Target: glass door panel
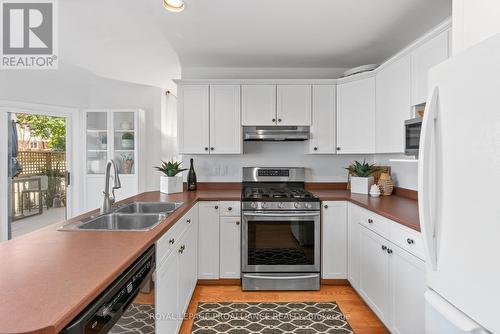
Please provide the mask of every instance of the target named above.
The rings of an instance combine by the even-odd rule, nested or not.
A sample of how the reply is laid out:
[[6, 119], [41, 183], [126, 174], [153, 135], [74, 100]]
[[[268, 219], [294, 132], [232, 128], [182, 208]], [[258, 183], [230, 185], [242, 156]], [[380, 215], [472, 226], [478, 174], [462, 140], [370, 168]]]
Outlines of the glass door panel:
[[114, 141], [114, 159], [118, 166], [121, 174], [135, 174], [135, 156], [136, 142], [135, 119], [135, 112], [113, 112], [113, 123], [114, 133], [113, 137]]
[[108, 125], [107, 112], [87, 112], [86, 144], [87, 174], [104, 174], [105, 167], [108, 159], [108, 131], [107, 129]]

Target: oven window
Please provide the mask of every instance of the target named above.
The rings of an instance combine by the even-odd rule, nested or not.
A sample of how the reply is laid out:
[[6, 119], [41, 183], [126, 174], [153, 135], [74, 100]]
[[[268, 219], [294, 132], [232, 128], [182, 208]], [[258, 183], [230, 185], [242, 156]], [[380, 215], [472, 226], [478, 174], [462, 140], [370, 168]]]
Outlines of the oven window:
[[421, 123], [417, 123], [415, 124], [410, 124], [406, 125], [406, 149], [409, 150], [419, 149], [419, 145], [421, 128]]
[[248, 222], [248, 265], [314, 265], [314, 254], [314, 221], [272, 221], [274, 222], [253, 220]]

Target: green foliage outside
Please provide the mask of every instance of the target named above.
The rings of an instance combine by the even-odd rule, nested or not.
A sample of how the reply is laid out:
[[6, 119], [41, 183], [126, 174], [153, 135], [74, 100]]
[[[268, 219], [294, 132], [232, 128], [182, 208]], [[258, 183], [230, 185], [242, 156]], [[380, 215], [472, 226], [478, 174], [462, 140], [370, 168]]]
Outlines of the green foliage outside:
[[58, 117], [36, 115], [24, 114], [16, 114], [17, 121], [22, 127], [29, 128], [30, 132], [33, 137], [40, 137], [45, 142], [50, 149], [60, 151], [65, 151], [66, 147], [66, 122], [64, 118]]

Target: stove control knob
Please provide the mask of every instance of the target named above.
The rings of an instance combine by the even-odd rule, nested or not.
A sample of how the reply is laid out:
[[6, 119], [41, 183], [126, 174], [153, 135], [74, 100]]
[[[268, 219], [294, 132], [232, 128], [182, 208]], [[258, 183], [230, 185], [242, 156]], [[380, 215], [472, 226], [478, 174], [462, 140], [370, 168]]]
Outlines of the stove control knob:
[[294, 206], [295, 208], [299, 208], [300, 207], [300, 203], [296, 202], [295, 201]]
[[311, 203], [305, 203], [305, 207], [308, 209], [311, 209], [312, 207]]
[[254, 209], [258, 208], [257, 207], [257, 203], [253, 202], [251, 202], [250, 206]]
[[286, 205], [282, 202], [280, 202], [277, 204], [278, 208], [284, 208], [285, 206]]
[[264, 209], [268, 208], [269, 207], [268, 203], [264, 202], [261, 203], [261, 208]]

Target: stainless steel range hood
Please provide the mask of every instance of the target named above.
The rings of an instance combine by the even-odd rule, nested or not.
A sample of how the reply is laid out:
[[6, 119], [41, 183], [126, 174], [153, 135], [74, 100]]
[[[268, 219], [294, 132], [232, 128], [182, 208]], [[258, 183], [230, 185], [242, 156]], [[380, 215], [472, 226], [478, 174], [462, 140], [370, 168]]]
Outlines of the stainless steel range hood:
[[243, 137], [244, 141], [304, 141], [310, 139], [310, 130], [308, 126], [249, 126], [244, 128], [244, 132]]

